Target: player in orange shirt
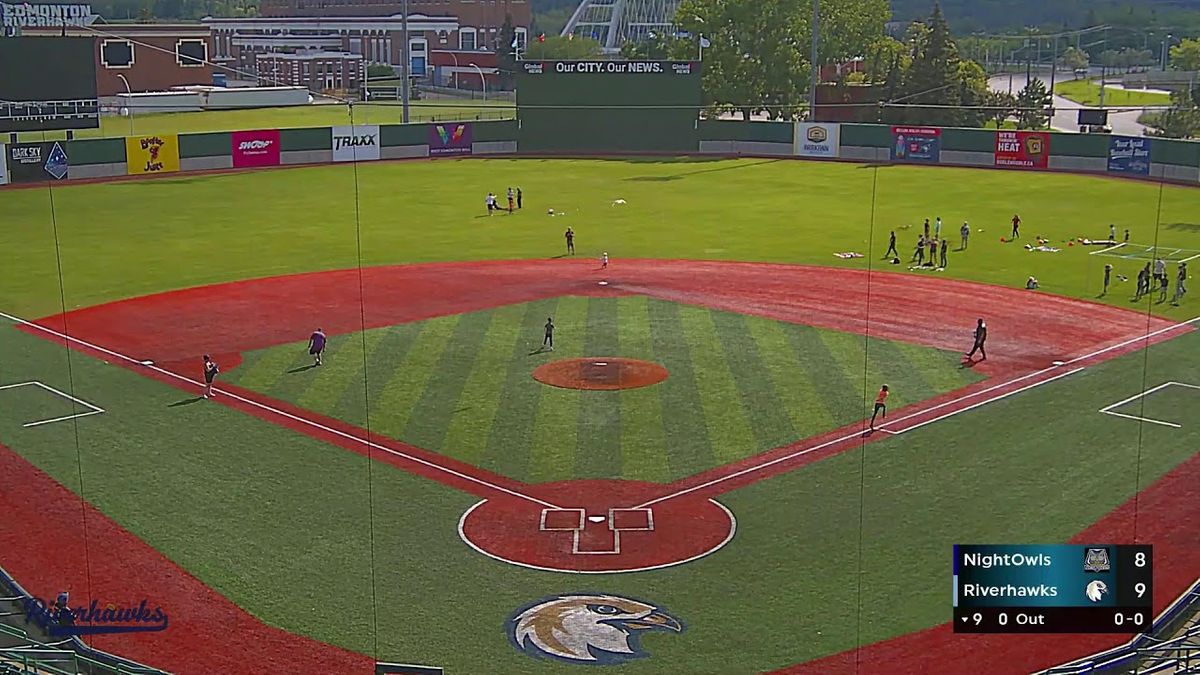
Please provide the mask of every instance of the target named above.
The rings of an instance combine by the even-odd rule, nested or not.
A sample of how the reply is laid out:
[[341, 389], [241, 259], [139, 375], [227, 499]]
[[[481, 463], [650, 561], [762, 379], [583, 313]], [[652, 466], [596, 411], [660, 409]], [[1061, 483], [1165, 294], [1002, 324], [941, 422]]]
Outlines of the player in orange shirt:
[[874, 410], [870, 422], [870, 431], [875, 431], [874, 423], [878, 414], [882, 413], [882, 417], [886, 420], [886, 401], [889, 395], [889, 389], [888, 385], [884, 384], [877, 395], [874, 406]]

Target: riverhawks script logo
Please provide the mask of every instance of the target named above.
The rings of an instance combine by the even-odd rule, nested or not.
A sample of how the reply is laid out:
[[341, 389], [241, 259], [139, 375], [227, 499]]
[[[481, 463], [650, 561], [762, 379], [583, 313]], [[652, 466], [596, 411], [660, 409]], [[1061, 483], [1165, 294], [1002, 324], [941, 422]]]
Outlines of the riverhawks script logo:
[[651, 604], [619, 596], [583, 594], [559, 596], [543, 600], [517, 612], [508, 623], [511, 641], [520, 650], [534, 657], [547, 657], [572, 663], [596, 665], [612, 665], [648, 655], [641, 649], [640, 636], [654, 630], [682, 632], [683, 626], [678, 620]]
[[460, 142], [465, 133], [466, 126], [461, 124], [455, 127], [452, 132], [442, 125], [437, 125], [436, 130], [442, 143], [445, 145]]

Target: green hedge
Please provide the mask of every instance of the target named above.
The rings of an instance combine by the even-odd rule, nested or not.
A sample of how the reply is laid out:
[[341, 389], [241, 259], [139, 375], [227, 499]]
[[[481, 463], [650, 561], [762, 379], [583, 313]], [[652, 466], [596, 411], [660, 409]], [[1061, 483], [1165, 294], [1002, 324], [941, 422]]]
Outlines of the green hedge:
[[76, 166], [83, 165], [120, 163], [126, 161], [125, 138], [99, 139], [79, 140], [67, 142], [67, 151], [71, 164]]
[[187, 158], [221, 156], [231, 156], [231, 132], [217, 132], [215, 133], [204, 133], [188, 134], [179, 136], [179, 150], [181, 158]]

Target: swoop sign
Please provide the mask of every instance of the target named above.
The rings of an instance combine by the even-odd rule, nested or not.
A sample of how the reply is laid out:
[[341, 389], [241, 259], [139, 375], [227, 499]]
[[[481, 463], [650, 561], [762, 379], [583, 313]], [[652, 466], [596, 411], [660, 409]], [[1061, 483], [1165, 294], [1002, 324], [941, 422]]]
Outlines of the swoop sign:
[[357, 125], [353, 126], [338, 126], [332, 127], [332, 161], [337, 162], [362, 161], [376, 160], [380, 159], [380, 133], [378, 125]]
[[231, 141], [232, 163], [235, 168], [251, 167], [275, 166], [280, 164], [280, 132], [276, 130], [258, 130], [256, 131], [239, 131], [231, 134]]

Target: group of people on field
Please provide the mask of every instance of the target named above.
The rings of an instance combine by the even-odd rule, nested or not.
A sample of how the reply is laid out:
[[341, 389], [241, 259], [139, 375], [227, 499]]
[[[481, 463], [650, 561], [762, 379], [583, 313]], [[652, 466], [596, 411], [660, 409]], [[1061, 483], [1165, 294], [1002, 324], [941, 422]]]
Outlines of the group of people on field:
[[[520, 187], [517, 188], [507, 187], [507, 211], [511, 214], [514, 210], [523, 208], [523, 193]], [[497, 211], [506, 210], [498, 203], [498, 198], [495, 193], [489, 192], [486, 198], [485, 203], [489, 217]]]

